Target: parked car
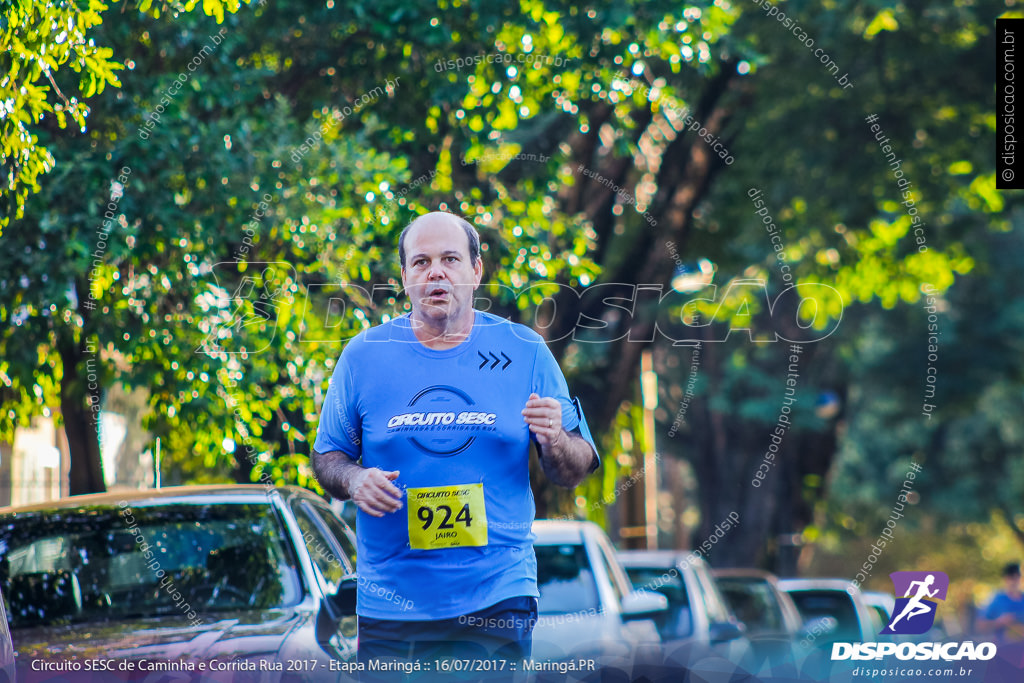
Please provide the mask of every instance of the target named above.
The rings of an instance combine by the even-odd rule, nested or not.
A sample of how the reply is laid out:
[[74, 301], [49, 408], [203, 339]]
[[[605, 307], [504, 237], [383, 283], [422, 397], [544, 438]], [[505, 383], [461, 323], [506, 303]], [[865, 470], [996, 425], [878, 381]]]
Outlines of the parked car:
[[593, 522], [538, 520], [533, 523], [539, 590], [539, 618], [533, 634], [533, 660], [540, 661], [587, 658], [632, 658], [638, 650], [660, 643], [660, 638], [652, 618], [667, 609], [667, 601], [662, 595], [634, 591], [629, 579], [616, 558], [615, 552], [604, 531]]
[[[344, 671], [356, 654], [355, 585], [355, 540], [350, 528], [336, 517], [321, 498], [301, 488], [243, 485], [178, 487], [136, 492], [78, 496], [44, 504], [0, 509], [0, 579], [7, 605], [19, 676], [31, 665], [38, 671], [39, 662], [124, 662], [137, 673], [170, 662], [179, 671], [265, 672], [260, 680], [346, 680]], [[105, 679], [123, 675], [105, 670]]]
[[669, 607], [667, 617], [660, 622], [660, 631], [665, 642], [664, 650], [668, 661], [683, 665], [710, 656], [717, 656], [734, 663], [748, 665], [752, 652], [742, 623], [733, 613], [718, 588], [708, 565], [699, 555], [680, 551], [619, 551], [619, 558], [637, 590], [659, 592], [668, 599]]
[[879, 631], [887, 626], [891, 618], [893, 610], [895, 609], [895, 600], [893, 596], [886, 593], [875, 591], [862, 591], [862, 596], [865, 603], [873, 613], [873, 619]]
[[14, 651], [6, 613], [2, 591], [0, 591], [0, 683], [12, 683], [15, 679], [15, 666]]
[[860, 642], [877, 640], [878, 633], [872, 613], [864, 600], [860, 589], [846, 579], [814, 578], [810, 579], [780, 579], [779, 586], [790, 595], [802, 616], [806, 633], [804, 639], [819, 647], [831, 646], [833, 642]]
[[746, 625], [746, 635], [750, 641], [758, 669], [766, 663], [774, 675], [794, 675], [807, 652], [797, 644], [804, 634], [802, 617], [789, 594], [782, 590], [775, 575], [758, 569], [732, 568], [712, 570], [720, 590], [735, 614]]

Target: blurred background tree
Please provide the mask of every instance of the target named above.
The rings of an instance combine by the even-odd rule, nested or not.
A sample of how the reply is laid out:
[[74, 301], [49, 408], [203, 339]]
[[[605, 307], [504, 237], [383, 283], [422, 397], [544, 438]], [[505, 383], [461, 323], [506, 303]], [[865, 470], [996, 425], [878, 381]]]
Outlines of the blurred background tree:
[[[395, 241], [402, 226], [425, 209], [453, 210], [474, 220], [486, 242], [485, 266], [493, 310], [535, 326], [549, 339], [603, 444], [605, 469], [572, 494], [537, 482], [540, 513], [605, 515], [608, 500], [646, 447], [692, 471], [694, 501], [675, 501], [661, 520], [666, 539], [697, 545], [734, 509], [743, 520], [712, 556], [716, 565], [759, 564], [787, 574], [811, 565], [814, 544], [869, 530], [885, 517], [912, 456], [924, 464], [917, 515], [906, 519], [906, 534], [930, 518], [941, 527], [1001, 514], [1019, 531], [1021, 489], [1015, 409], [1021, 382], [1015, 306], [995, 310], [1014, 290], [1010, 247], [1019, 239], [1011, 197], [995, 190], [991, 140], [995, 117], [990, 82], [994, 21], [1006, 8], [994, 0], [951, 6], [923, 2], [785, 3], [785, 9], [835, 64], [836, 72], [758, 4], [737, 2], [493, 3], [453, 0], [430, 5], [308, 1], [256, 4], [147, 2], [47, 9], [8, 14], [4, 36], [33, 67], [0, 87], [50, 81], [39, 60], [69, 17], [79, 24], [75, 50], [111, 48], [84, 63], [78, 97], [91, 107], [85, 132], [67, 131], [41, 103], [59, 95], [39, 88], [12, 104], [4, 129], [7, 218], [0, 247], [4, 433], [58, 404], [72, 447], [72, 492], [102, 489], [92, 403], [103, 399], [84, 382], [90, 360], [100, 365], [101, 386], [143, 387], [149, 394], [148, 429], [165, 443], [171, 482], [264, 479], [314, 486], [306, 459], [325, 385], [344, 338], [401, 310]], [[789, 344], [757, 342], [779, 336], [804, 342], [792, 425], [761, 488], [750, 484], [766, 452], [785, 392]], [[818, 299], [814, 326], [798, 312], [767, 232], [748, 197], [758, 187], [781, 236], [793, 283], [827, 283], [837, 295]], [[927, 348], [922, 286], [936, 290], [942, 330], [936, 411], [922, 417]], [[651, 348], [661, 388], [654, 445], [620, 435], [639, 431], [639, 360]], [[901, 195], [865, 117], [875, 114], [896, 152], [925, 226], [927, 251], [920, 252]], [[118, 195], [116, 228], [93, 273], [96, 233], [113, 193]], [[694, 383], [690, 347], [672, 346], [665, 329], [704, 341]], [[687, 384], [695, 390], [685, 418], [673, 429]], [[114, 186], [121, 167], [132, 169], [129, 182]], [[82, 308], [90, 290], [98, 307]]]

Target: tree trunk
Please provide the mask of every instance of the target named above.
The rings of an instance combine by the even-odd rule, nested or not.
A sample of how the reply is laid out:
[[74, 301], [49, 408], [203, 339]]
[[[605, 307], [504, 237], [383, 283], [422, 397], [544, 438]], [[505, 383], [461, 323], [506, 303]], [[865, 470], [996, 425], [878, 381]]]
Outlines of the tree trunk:
[[102, 492], [106, 490], [103, 476], [99, 436], [99, 407], [100, 403], [98, 359], [95, 354], [90, 354], [87, 361], [82, 345], [71, 340], [64, 339], [59, 345], [63, 374], [61, 381], [61, 412], [70, 453], [69, 494], [74, 495]]

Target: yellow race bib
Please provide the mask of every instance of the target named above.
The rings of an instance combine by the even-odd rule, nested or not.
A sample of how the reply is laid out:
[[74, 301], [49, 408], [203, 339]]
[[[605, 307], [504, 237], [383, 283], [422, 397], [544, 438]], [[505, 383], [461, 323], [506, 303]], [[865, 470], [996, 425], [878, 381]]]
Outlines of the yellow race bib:
[[488, 541], [488, 531], [483, 488], [483, 483], [407, 489], [408, 501], [408, 519], [410, 546], [414, 549], [437, 549], [457, 547], [486, 546]]

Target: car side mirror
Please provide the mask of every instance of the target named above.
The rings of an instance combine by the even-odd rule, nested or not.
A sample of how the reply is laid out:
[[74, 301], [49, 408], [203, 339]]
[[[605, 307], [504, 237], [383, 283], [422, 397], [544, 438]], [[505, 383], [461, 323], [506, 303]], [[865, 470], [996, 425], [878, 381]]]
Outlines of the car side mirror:
[[745, 625], [740, 622], [732, 621], [726, 622], [715, 622], [709, 625], [709, 640], [711, 644], [717, 644], [731, 641], [739, 638], [743, 636], [746, 630]]
[[344, 617], [355, 615], [356, 611], [358, 582], [355, 576], [342, 579], [335, 593], [326, 597], [324, 604], [326, 611], [331, 619], [337, 621]]
[[651, 618], [668, 609], [668, 599], [660, 593], [649, 591], [634, 591], [623, 596], [621, 607], [621, 615], [624, 620]]

